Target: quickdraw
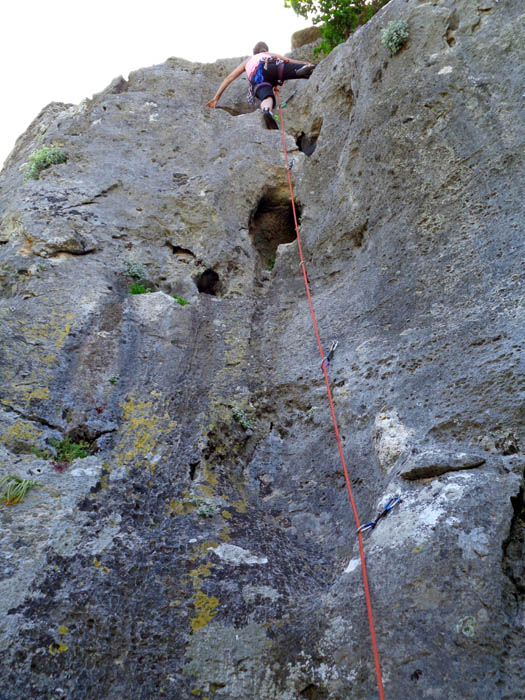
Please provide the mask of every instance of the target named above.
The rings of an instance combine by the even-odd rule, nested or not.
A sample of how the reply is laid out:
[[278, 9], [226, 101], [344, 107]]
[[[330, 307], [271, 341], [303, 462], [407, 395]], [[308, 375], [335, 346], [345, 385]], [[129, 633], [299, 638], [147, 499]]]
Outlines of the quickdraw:
[[321, 369], [324, 365], [327, 369], [329, 367], [330, 363], [333, 359], [336, 350], [338, 346], [338, 341], [333, 341], [330, 348], [329, 352], [327, 356], [323, 358], [323, 360], [321, 364]]
[[357, 532], [362, 532], [368, 529], [374, 529], [377, 524], [382, 518], [386, 517], [391, 510], [402, 501], [400, 497], [391, 497], [388, 501], [382, 510], [378, 514], [375, 519], [369, 522], [362, 525], [358, 528]]

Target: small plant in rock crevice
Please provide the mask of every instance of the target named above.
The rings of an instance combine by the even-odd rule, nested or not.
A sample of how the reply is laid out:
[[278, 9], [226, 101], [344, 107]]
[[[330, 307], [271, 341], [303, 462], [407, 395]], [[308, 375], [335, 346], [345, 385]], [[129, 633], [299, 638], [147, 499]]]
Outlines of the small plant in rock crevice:
[[176, 300], [179, 305], [183, 306], [191, 304], [191, 302], [176, 294], [172, 294], [173, 298]]
[[151, 290], [144, 285], [148, 279], [148, 272], [142, 263], [135, 259], [127, 260], [125, 272], [128, 278], [134, 281], [128, 289], [126, 293], [136, 295], [149, 293]]
[[219, 509], [212, 503], [208, 500], [204, 498], [195, 495], [184, 499], [184, 503], [196, 507], [197, 514], [203, 517], [211, 517], [217, 513]]
[[130, 259], [126, 265], [126, 272], [127, 276], [132, 278], [139, 282], [147, 279], [147, 273], [146, 269], [143, 264], [138, 261], [134, 259]]
[[59, 462], [64, 462], [68, 464], [78, 458], [83, 458], [92, 454], [89, 443], [81, 441], [77, 442], [72, 441], [68, 436], [62, 440], [58, 440], [53, 438], [49, 438], [49, 442], [56, 450], [56, 460]]
[[69, 436], [61, 440], [50, 438], [49, 443], [56, 451], [56, 456], [47, 450], [33, 449], [33, 453], [38, 457], [49, 460], [54, 469], [59, 472], [64, 472], [75, 459], [87, 457], [93, 453], [88, 442], [81, 441], [77, 442], [73, 441]]
[[128, 294], [138, 295], [141, 294], [146, 294], [151, 292], [151, 290], [147, 288], [142, 284], [137, 282], [137, 283], [132, 284], [128, 290]]
[[398, 21], [391, 21], [386, 25], [388, 26], [381, 31], [381, 41], [385, 47], [389, 49], [391, 54], [392, 55], [396, 54], [407, 42], [409, 35], [409, 27], [406, 21], [400, 20]]
[[43, 145], [42, 147], [32, 152], [29, 158], [24, 176], [24, 180], [33, 179], [39, 179], [41, 171], [52, 165], [67, 162], [67, 154], [55, 146], [49, 146]]
[[315, 411], [319, 409], [317, 408], [319, 407], [313, 406], [305, 413], [303, 421], [308, 422], [312, 420]]
[[218, 512], [218, 508], [214, 505], [210, 503], [203, 503], [197, 510], [198, 514], [203, 517], [211, 517]]
[[232, 410], [232, 414], [234, 419], [246, 430], [252, 430], [254, 427], [254, 423], [249, 417], [244, 410], [237, 405], [235, 405]]

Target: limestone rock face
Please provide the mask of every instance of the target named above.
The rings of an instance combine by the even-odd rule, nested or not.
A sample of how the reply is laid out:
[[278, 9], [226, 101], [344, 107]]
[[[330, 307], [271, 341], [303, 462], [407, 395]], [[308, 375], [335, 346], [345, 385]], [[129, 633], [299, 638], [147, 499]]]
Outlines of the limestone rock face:
[[[19, 505], [0, 508], [0, 696], [3, 700], [101, 698], [223, 698], [227, 700], [340, 700], [378, 697], [355, 528], [340, 464], [295, 239], [280, 132], [263, 130], [260, 115], [249, 108], [244, 78], [231, 85], [215, 111], [204, 106], [239, 58], [205, 65], [174, 59], [134, 73], [78, 106], [50, 104], [19, 140], [0, 178], [0, 475], [15, 473], [38, 482]], [[342, 441], [360, 520], [367, 523], [396, 495], [402, 501], [363, 538], [386, 698], [519, 698], [524, 685], [525, 579], [522, 344], [523, 340], [523, 77], [525, 13], [515, 0], [394, 0], [318, 65], [311, 79], [282, 87], [283, 100], [298, 89], [283, 113], [308, 276], [324, 349], [339, 341], [329, 372]], [[66, 150], [68, 162], [45, 169], [39, 180], [23, 181], [24, 162], [44, 142]], [[408, 21], [411, 39], [394, 57], [380, 43], [380, 29], [397, 18]], [[57, 444], [87, 442], [91, 455], [64, 462]], [[129, 294], [135, 284], [146, 293]]]

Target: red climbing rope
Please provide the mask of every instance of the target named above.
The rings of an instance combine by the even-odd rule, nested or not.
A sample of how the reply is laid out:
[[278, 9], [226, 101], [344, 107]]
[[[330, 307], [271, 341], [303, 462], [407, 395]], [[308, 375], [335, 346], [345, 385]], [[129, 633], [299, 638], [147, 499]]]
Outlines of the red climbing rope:
[[357, 530], [361, 563], [361, 567], [366, 603], [377, 682], [380, 700], [385, 699], [376, 637], [371, 600], [366, 569], [362, 533], [359, 529], [360, 523], [347, 469], [334, 408], [325, 359], [312, 300], [301, 243], [294, 199], [294, 195], [286, 146], [283, 113], [278, 87], [274, 87], [279, 108], [280, 120], [284, 153], [289, 186], [298, 247], [305, 286], [315, 334], [321, 358], [321, 364], [324, 376], [332, 418], [345, 480]]

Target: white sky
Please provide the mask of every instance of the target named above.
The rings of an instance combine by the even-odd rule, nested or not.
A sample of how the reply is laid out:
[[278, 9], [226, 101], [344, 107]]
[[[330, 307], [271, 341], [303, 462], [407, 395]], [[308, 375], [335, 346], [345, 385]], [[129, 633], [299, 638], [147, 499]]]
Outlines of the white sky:
[[284, 0], [93, 0], [86, 2], [75, 0], [3, 0], [1, 14], [0, 37], [1, 94], [0, 168], [14, 146], [17, 137], [24, 132], [43, 107], [53, 101], [76, 103], [102, 90], [118, 75], [128, 76], [130, 71], [163, 62], [172, 55], [201, 62], [212, 62], [216, 59], [248, 55], [256, 42], [262, 40], [267, 42], [271, 50], [281, 53], [289, 52], [291, 33], [311, 24], [284, 7]]

